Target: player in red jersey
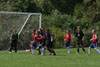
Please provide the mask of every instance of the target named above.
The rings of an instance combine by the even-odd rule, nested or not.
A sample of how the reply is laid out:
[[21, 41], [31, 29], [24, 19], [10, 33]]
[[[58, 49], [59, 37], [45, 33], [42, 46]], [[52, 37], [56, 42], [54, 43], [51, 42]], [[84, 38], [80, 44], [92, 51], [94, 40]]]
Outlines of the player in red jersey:
[[68, 52], [69, 54], [70, 52], [71, 40], [72, 36], [70, 34], [70, 30], [66, 30], [67, 33], [65, 37], [65, 47], [67, 48]]
[[96, 30], [94, 28], [92, 31], [93, 35], [91, 40], [90, 38], [91, 44], [89, 47], [88, 53], [90, 56], [91, 52], [91, 48], [94, 48], [100, 55], [100, 51], [97, 47], [98, 42], [98, 38], [96, 34]]
[[38, 28], [39, 34], [40, 32], [41, 38], [40, 42], [41, 46], [40, 48], [43, 56], [44, 55], [45, 55], [46, 43], [46, 37], [45, 33], [41, 27], [39, 30]]
[[39, 49], [40, 44], [41, 36], [40, 36], [38, 31], [36, 31], [36, 34], [34, 30], [32, 35], [33, 37], [33, 41], [31, 43], [31, 47], [32, 51], [31, 49], [32, 53], [33, 54], [34, 54], [34, 50], [32, 48], [36, 49], [40, 52], [37, 54], [41, 54], [40, 47]]
[[32, 30], [32, 34], [33, 32], [32, 37], [33, 37], [33, 41], [31, 41], [30, 48], [33, 55], [34, 53], [33, 45], [32, 44], [34, 43], [34, 39], [36, 32], [36, 30]]

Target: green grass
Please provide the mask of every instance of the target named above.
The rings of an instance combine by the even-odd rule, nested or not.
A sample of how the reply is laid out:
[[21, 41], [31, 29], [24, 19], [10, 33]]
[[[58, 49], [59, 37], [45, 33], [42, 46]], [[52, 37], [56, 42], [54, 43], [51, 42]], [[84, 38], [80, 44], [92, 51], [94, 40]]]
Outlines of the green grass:
[[[100, 55], [94, 50], [92, 50], [92, 53], [89, 57], [88, 54], [83, 54], [82, 50], [81, 49], [80, 54], [76, 54], [76, 49], [74, 48], [72, 48], [71, 51], [70, 55], [69, 53], [68, 55], [66, 49], [55, 49], [55, 50], [57, 54], [57, 56], [49, 56], [49, 55], [48, 51], [45, 52], [47, 52], [45, 56], [39, 55], [33, 55], [29, 52], [30, 53], [19, 51], [18, 53], [14, 53], [14, 52], [11, 54], [8, 53], [10, 52], [2, 51], [0, 53], [0, 67], [99, 67], [100, 65]], [[36, 52], [37, 54], [37, 51]]]

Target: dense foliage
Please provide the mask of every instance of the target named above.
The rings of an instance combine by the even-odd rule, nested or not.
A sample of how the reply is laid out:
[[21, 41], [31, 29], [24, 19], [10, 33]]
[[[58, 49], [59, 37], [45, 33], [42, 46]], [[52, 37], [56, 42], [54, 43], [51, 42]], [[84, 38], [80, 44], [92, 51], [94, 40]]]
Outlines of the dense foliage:
[[[44, 28], [50, 28], [52, 33], [55, 35], [55, 45], [53, 45], [57, 48], [64, 46], [64, 41], [65, 31], [66, 29], [70, 29], [73, 36], [74, 37], [76, 31], [76, 27], [79, 25], [81, 26], [82, 30], [85, 34], [85, 42], [84, 40], [85, 46], [89, 46], [90, 43], [89, 40], [91, 37], [91, 31], [93, 28], [97, 29], [98, 34], [100, 35], [100, 26], [99, 28], [100, 22], [100, 0], [1, 0], [0, 3], [0, 11], [14, 11], [19, 12], [17, 11], [24, 12], [39, 12], [43, 13], [42, 22], [43, 29]], [[76, 44], [76, 39], [75, 37], [73, 41], [72, 39], [72, 44], [75, 48]]]

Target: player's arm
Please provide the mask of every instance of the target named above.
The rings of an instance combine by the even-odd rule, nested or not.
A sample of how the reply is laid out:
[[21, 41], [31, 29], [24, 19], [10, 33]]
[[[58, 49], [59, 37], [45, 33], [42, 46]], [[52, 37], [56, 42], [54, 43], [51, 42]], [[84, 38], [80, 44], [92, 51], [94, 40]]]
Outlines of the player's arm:
[[82, 37], [83, 35], [82, 40], [83, 42], [85, 38], [83, 31], [82, 33]]
[[86, 40], [85, 39], [85, 36], [83, 36], [82, 41]]
[[13, 34], [10, 35], [10, 40], [12, 40], [12, 36]]
[[54, 38], [52, 34], [51, 36], [51, 42], [55, 41], [54, 40]]

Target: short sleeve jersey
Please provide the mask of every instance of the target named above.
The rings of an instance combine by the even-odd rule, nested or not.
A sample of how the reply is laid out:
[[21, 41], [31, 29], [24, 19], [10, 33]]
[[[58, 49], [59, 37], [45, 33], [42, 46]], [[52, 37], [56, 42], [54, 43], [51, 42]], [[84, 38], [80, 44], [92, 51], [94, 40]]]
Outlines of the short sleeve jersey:
[[12, 34], [11, 39], [15, 41], [18, 41], [18, 33], [14, 34]]
[[71, 41], [72, 36], [70, 34], [66, 34], [65, 39], [65, 41]]
[[76, 36], [79, 41], [82, 40], [82, 39], [84, 35], [84, 34], [81, 30], [79, 33], [78, 31], [75, 35], [75, 38]]
[[93, 39], [92, 42], [98, 42], [97, 37], [97, 35], [95, 34], [93, 34], [92, 39]]
[[39, 35], [35, 35], [34, 38], [34, 42], [40, 42], [40, 40], [41, 36]]

